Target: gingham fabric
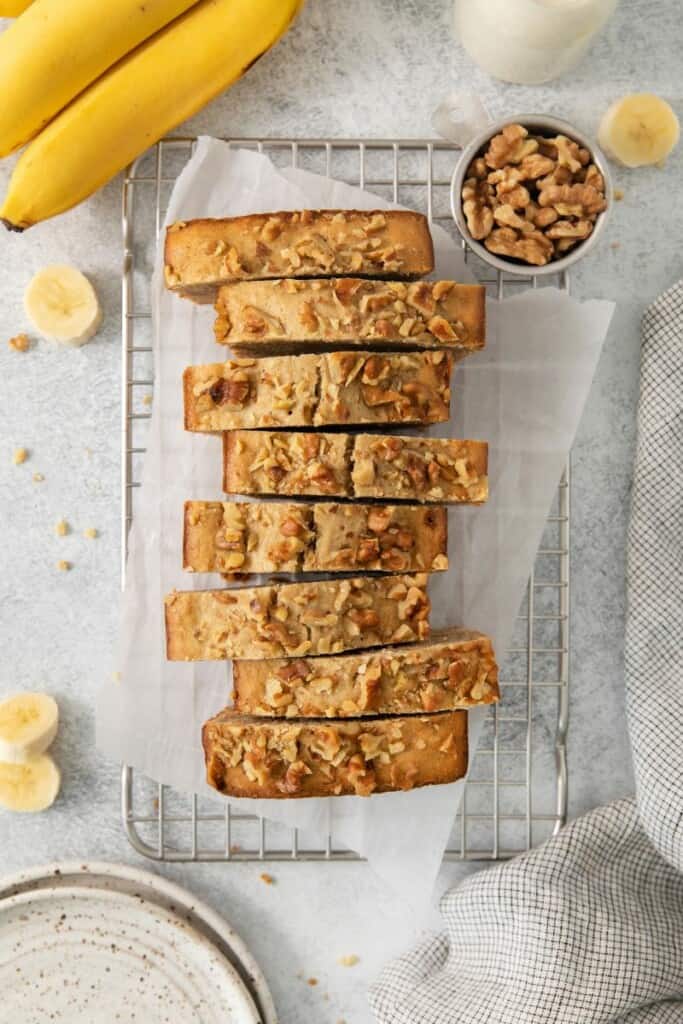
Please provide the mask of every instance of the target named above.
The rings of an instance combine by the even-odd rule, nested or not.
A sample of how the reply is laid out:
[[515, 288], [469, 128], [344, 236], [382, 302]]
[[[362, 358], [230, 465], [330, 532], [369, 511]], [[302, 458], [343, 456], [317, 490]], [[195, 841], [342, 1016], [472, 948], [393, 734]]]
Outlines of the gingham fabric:
[[683, 280], [667, 291], [650, 306], [644, 316], [638, 432], [628, 553], [628, 582], [629, 605], [626, 646], [627, 713], [634, 758], [637, 799], [643, 826], [659, 851], [683, 872]]
[[638, 434], [628, 551], [626, 669], [628, 716], [637, 786], [637, 800], [622, 800], [583, 816], [536, 850], [509, 863], [476, 874], [444, 896], [440, 905], [447, 931], [387, 966], [370, 993], [370, 1003], [379, 1024], [678, 1024], [683, 1024], [683, 517], [683, 281], [661, 296], [644, 314]]

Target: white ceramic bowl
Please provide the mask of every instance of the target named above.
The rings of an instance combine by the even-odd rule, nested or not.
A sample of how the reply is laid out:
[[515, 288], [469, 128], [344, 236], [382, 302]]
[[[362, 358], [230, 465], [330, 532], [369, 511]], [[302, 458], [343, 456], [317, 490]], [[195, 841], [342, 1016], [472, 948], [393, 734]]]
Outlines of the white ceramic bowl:
[[[498, 270], [529, 277], [544, 276], [561, 273], [588, 253], [596, 246], [608, 220], [613, 200], [613, 189], [606, 158], [597, 145], [567, 122], [547, 115], [521, 114], [498, 120], [473, 139], [463, 151], [454, 170], [451, 183], [451, 210], [460, 233], [470, 248], [484, 261]], [[553, 260], [544, 266], [537, 266], [503, 258], [492, 253], [479, 241], [472, 239], [462, 207], [461, 193], [468, 169], [473, 159], [486, 148], [491, 138], [510, 123], [518, 123], [538, 134], [552, 136], [563, 134], [591, 152], [592, 161], [603, 176], [605, 187], [606, 209], [597, 216], [592, 233], [587, 239], [579, 243], [560, 259]]]

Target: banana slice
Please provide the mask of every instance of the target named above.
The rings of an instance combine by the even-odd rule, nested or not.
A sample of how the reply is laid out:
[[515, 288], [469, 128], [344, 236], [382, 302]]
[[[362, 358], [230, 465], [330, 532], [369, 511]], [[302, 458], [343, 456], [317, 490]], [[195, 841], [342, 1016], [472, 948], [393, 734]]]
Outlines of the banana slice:
[[50, 755], [43, 754], [22, 764], [11, 764], [0, 762], [0, 805], [14, 812], [37, 812], [45, 810], [53, 804], [59, 792], [61, 780], [59, 770]]
[[72, 346], [81, 346], [95, 335], [102, 319], [102, 313], [96, 293], [88, 279], [76, 268], [65, 265], [54, 265], [43, 268], [33, 277], [26, 290], [24, 298], [25, 310], [34, 327], [44, 338]]
[[25, 692], [8, 698], [0, 702], [0, 762], [13, 763], [23, 763], [44, 753], [52, 743], [57, 733], [59, 718], [58, 706], [52, 697], [41, 693]]
[[598, 141], [608, 155], [629, 168], [663, 163], [679, 141], [680, 131], [679, 120], [669, 104], [654, 94], [641, 93], [628, 95], [612, 104], [603, 117], [598, 132]]

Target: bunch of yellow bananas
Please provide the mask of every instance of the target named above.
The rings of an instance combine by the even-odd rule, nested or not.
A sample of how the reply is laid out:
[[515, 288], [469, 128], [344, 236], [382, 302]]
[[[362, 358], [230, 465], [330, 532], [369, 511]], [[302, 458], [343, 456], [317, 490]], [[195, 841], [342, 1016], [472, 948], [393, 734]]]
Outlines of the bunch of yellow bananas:
[[64, 211], [79, 203], [130, 163], [139, 154], [238, 79], [285, 32], [305, 0], [114, 0], [104, 13], [100, 0], [0, 0], [0, 16], [20, 15], [0, 37], [0, 94], [9, 100], [0, 105], [0, 156], [5, 156], [28, 142], [14, 169], [0, 212], [0, 218], [10, 229], [21, 230]]

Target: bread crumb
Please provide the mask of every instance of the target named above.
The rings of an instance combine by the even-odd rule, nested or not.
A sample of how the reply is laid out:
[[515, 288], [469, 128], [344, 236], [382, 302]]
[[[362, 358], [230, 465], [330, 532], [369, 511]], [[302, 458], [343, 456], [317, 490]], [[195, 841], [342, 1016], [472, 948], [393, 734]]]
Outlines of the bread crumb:
[[69, 562], [64, 560], [57, 561], [57, 569], [61, 571], [70, 571], [73, 565]]
[[25, 462], [28, 457], [28, 449], [21, 447], [14, 450], [13, 461], [15, 465], [19, 465]]
[[32, 478], [34, 482], [43, 482], [44, 480], [44, 476], [43, 474], [39, 472], [35, 472]]
[[88, 539], [96, 539], [98, 536], [98, 529], [91, 527], [84, 529], [84, 536]]
[[613, 197], [615, 201], [620, 201], [624, 199], [624, 191], [618, 188], [613, 190]]
[[30, 341], [27, 335], [23, 333], [21, 333], [9, 339], [8, 344], [11, 350], [19, 352], [26, 352], [30, 346]]
[[153, 396], [150, 394], [146, 394], [142, 399], [142, 403], [146, 406], [150, 406], [151, 405], [153, 400]]
[[70, 528], [67, 522], [62, 519], [57, 523], [55, 527], [55, 531], [56, 535], [61, 537], [65, 536], [70, 532]]
[[618, 250], [621, 246], [621, 243], [617, 241], [610, 243], [610, 248], [614, 250]]
[[307, 984], [312, 987], [316, 987], [318, 983], [318, 979], [314, 977], [309, 977], [307, 980]]
[[240, 852], [242, 849], [242, 845], [238, 843], [234, 843], [230, 845], [230, 853], [236, 853]]
[[260, 878], [266, 885], [273, 885], [275, 881], [274, 877], [267, 873], [261, 873]]
[[113, 671], [111, 675], [113, 681], [118, 682], [121, 680], [121, 672], [119, 671]]
[[346, 955], [338, 958], [338, 962], [341, 966], [348, 967], [352, 967], [359, 963], [360, 958], [354, 954]]

